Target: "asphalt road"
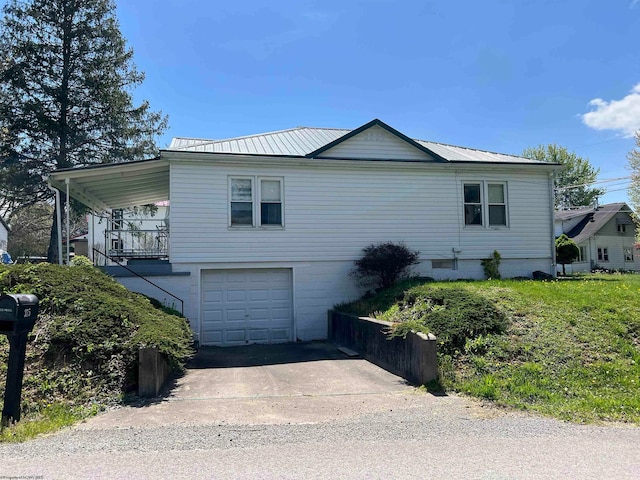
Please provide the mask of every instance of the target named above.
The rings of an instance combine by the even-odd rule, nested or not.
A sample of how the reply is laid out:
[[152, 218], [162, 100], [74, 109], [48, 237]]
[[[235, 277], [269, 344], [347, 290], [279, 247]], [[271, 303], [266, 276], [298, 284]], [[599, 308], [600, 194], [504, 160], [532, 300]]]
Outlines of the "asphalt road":
[[154, 478], [189, 479], [325, 479], [329, 478], [374, 479], [452, 478], [473, 479], [640, 479], [640, 428], [625, 426], [584, 426], [502, 410], [465, 398], [454, 396], [437, 397], [409, 387], [402, 380], [360, 359], [342, 359], [324, 346], [310, 346], [296, 362], [289, 359], [258, 361], [263, 350], [245, 350], [256, 354], [251, 361], [241, 359], [214, 370], [196, 364], [167, 397], [143, 406], [124, 408], [101, 415], [71, 429], [22, 444], [0, 446], [0, 478], [139, 479]]

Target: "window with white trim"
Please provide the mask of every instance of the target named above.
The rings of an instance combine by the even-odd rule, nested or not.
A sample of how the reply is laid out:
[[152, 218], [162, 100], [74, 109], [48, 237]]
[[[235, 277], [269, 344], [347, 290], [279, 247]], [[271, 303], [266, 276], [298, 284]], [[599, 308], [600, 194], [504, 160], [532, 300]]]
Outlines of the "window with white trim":
[[633, 262], [634, 258], [633, 247], [623, 247], [624, 259], [625, 262]]
[[230, 226], [254, 226], [253, 205], [254, 201], [253, 191], [254, 189], [252, 177], [236, 177], [230, 179]]
[[463, 187], [464, 209], [464, 226], [504, 227], [508, 226], [507, 191], [505, 182], [491, 182], [481, 181], [479, 182], [464, 182]]
[[278, 177], [229, 176], [229, 226], [234, 227], [284, 227], [283, 216], [283, 179]]
[[598, 247], [597, 249], [598, 261], [604, 262], [608, 262], [609, 260], [608, 252], [608, 248], [606, 247]]
[[586, 262], [587, 258], [586, 253], [586, 246], [582, 245], [584, 246], [579, 246], [579, 253], [578, 257], [577, 262]]
[[267, 178], [263, 179], [259, 179], [260, 187], [260, 215], [259, 224], [262, 226], [282, 226], [282, 181], [278, 179]]

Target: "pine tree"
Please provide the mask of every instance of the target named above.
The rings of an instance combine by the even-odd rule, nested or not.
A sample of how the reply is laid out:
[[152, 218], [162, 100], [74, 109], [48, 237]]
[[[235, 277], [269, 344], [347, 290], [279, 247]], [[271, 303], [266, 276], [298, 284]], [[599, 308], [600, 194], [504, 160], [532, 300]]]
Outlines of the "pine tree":
[[[6, 206], [22, 206], [50, 199], [52, 195], [46, 185], [45, 177], [55, 169], [134, 160], [154, 155], [158, 151], [154, 140], [166, 129], [167, 119], [159, 112], [153, 112], [146, 100], [138, 106], [133, 105], [132, 91], [145, 77], [132, 62], [133, 52], [120, 34], [113, 0], [10, 0], [4, 8], [0, 28], [0, 133], [3, 146], [0, 150], [0, 177]], [[50, 262], [56, 258], [57, 228], [54, 220], [49, 251]]]
[[556, 187], [555, 204], [556, 209], [568, 208], [592, 205], [605, 191], [601, 189], [588, 186], [596, 181], [600, 169], [593, 168], [588, 159], [577, 156], [574, 152], [570, 152], [564, 147], [553, 144], [546, 145], [540, 145], [534, 148], [527, 148], [523, 153], [524, 157], [542, 161], [561, 164], [562, 168], [556, 173], [554, 178]]

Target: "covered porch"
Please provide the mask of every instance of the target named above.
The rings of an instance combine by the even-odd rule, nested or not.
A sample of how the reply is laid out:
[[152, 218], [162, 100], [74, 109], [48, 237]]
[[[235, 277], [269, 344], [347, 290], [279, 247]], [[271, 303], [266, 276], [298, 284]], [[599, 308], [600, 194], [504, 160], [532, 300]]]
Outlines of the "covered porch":
[[[169, 219], [169, 162], [161, 158], [117, 164], [108, 164], [70, 169], [63, 169], [52, 172], [48, 180], [50, 187], [55, 189], [58, 232], [58, 262], [68, 264], [71, 258], [69, 217], [67, 207], [72, 197], [86, 206], [92, 211], [89, 228], [94, 233], [88, 237], [88, 252], [95, 265], [112, 265], [137, 260], [142, 262], [156, 260], [168, 261], [170, 240]], [[165, 210], [151, 219], [140, 214], [128, 219], [126, 213], [130, 208], [150, 204], [161, 205]], [[66, 226], [66, 238], [63, 237], [63, 221]]]

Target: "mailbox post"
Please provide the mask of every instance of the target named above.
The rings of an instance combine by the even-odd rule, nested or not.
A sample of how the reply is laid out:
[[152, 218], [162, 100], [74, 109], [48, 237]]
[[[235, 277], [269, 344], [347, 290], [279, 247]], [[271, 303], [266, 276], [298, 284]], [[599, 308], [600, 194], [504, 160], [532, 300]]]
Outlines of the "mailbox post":
[[0, 334], [7, 335], [10, 346], [6, 384], [4, 399], [4, 405], [2, 413], [2, 424], [6, 425], [13, 421], [20, 421], [20, 406], [27, 338], [28, 334], [33, 328], [38, 315], [39, 301], [35, 295], [25, 294], [0, 295]]

